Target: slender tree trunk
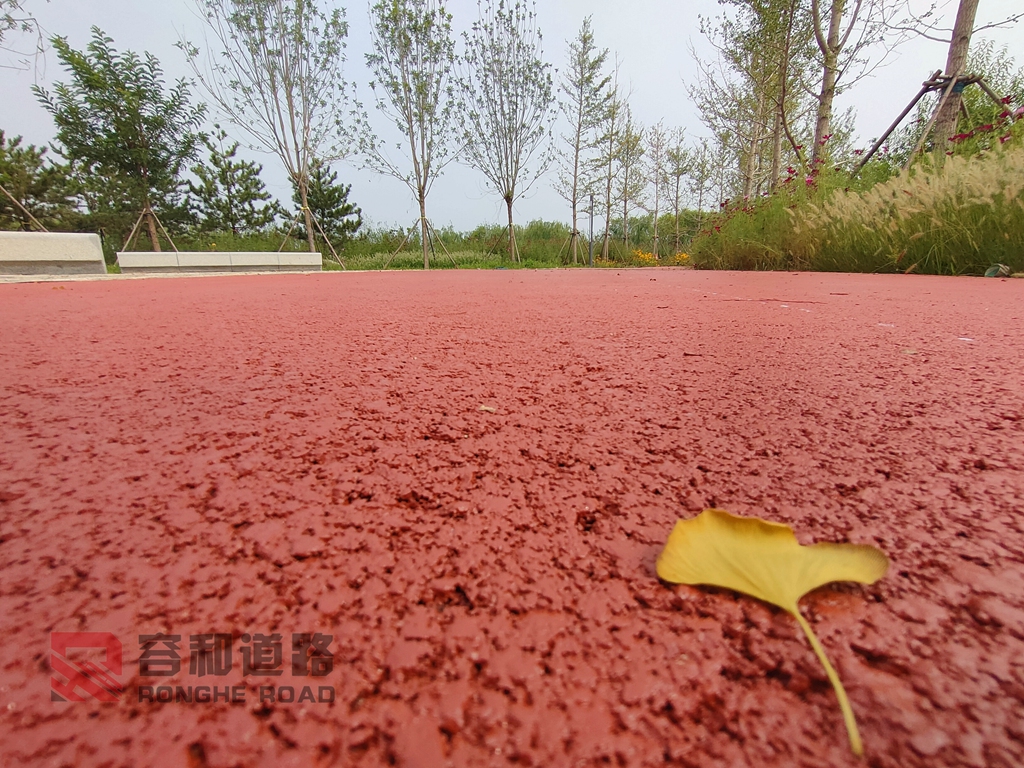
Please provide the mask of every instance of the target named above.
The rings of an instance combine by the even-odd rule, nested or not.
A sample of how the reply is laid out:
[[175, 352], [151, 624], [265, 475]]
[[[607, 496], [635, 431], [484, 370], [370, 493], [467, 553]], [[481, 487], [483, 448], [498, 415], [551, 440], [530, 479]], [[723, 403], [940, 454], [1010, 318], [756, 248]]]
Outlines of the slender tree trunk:
[[630, 178], [629, 167], [623, 169], [623, 226], [624, 244], [627, 254], [629, 250], [629, 225], [628, 218], [629, 186]]
[[612, 168], [612, 160], [609, 158], [609, 170], [606, 181], [605, 211], [606, 211], [602, 250], [602, 258], [607, 261], [609, 259], [610, 239], [610, 224], [612, 209], [612, 181], [613, 177]]
[[773, 130], [773, 148], [771, 184], [770, 188], [773, 192], [778, 186], [781, 171], [781, 161], [782, 143], [785, 124], [785, 114], [788, 91], [788, 80], [789, 62], [792, 45], [792, 39], [796, 0], [792, 0], [788, 10], [786, 36], [779, 69], [778, 98]]
[[674, 256], [680, 252], [680, 201], [680, 189], [681, 177], [677, 176], [676, 180], [674, 202], [674, 219], [675, 223], [674, 240]]
[[759, 142], [759, 138], [756, 134], [756, 126], [751, 126], [755, 133], [751, 140], [748, 149], [748, 155], [746, 159], [745, 166], [742, 170], [743, 176], [743, 198], [749, 198], [752, 192], [756, 168], [757, 152], [757, 147]]
[[513, 220], [513, 199], [511, 195], [507, 195], [505, 199], [506, 200], [508, 217], [509, 239], [509, 256], [511, 262], [517, 262], [517, 253], [514, 229]]
[[656, 179], [655, 184], [655, 203], [654, 210], [653, 233], [653, 251], [656, 259], [660, 259], [659, 246], [659, 230], [658, 226], [659, 206], [659, 185]]
[[575, 189], [573, 194], [574, 198], [572, 205], [572, 229], [570, 241], [570, 245], [572, 253], [573, 265], [577, 265], [578, 261], [578, 240], [577, 227], [578, 221], [577, 204], [575, 198], [576, 192]]
[[783, 135], [782, 128], [782, 118], [781, 109], [777, 110], [774, 118], [772, 155], [771, 176], [770, 189], [774, 190], [777, 187], [781, 169], [781, 162], [782, 140]]
[[[698, 189], [697, 221], [698, 232], [702, 227], [703, 223], [703, 201], [706, 185], [709, 180], [702, 176]], [[704, 158], [702, 153], [702, 162]]]
[[306, 228], [308, 245], [310, 253], [316, 252], [313, 218], [308, 203], [308, 177], [299, 176], [299, 184], [300, 198], [302, 206]]
[[429, 239], [428, 226], [425, 211], [425, 195], [421, 189], [419, 193], [420, 225], [423, 262], [425, 271], [429, 269]]
[[[576, 139], [574, 147], [574, 162], [572, 192], [572, 228], [570, 246], [572, 253], [573, 265], [577, 265], [578, 261], [578, 209], [579, 163], [581, 138], [579, 130], [577, 130]], [[578, 118], [577, 125], [582, 124], [582, 118]]]
[[156, 219], [151, 209], [149, 209], [147, 203], [147, 211], [145, 218], [146, 227], [150, 238], [153, 251], [158, 252], [162, 250], [159, 240]]
[[819, 95], [812, 162], [816, 162], [826, 154], [824, 143], [826, 142], [825, 136], [830, 135], [832, 110], [836, 89], [839, 47], [843, 13], [845, 9], [846, 0], [832, 0], [828, 34], [823, 52], [823, 70], [822, 87]]
[[[945, 77], [958, 77], [964, 73], [979, 0], [961, 0], [958, 11], [946, 63]], [[944, 157], [949, 138], [955, 134], [962, 98], [959, 92], [954, 91], [946, 101], [936, 120], [934, 132], [935, 146], [940, 156]]]

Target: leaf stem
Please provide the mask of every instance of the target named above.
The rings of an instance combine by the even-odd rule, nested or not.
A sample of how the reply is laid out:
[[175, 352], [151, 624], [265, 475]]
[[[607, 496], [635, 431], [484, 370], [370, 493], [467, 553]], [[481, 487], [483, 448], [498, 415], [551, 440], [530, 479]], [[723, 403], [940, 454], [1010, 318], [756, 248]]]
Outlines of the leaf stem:
[[823, 666], [836, 694], [848, 732], [851, 749], [856, 756], [863, 756], [863, 748], [853, 711], [838, 675], [826, 656], [824, 650], [810, 626], [797, 608], [791, 611], [804, 631], [811, 646]]

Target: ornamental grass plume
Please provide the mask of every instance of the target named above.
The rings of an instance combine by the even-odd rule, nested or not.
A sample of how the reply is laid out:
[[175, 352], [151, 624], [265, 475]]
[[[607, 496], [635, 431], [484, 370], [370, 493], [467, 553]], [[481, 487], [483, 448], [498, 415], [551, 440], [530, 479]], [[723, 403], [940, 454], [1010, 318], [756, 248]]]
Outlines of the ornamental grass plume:
[[839, 191], [823, 202], [809, 204], [793, 212], [795, 238], [804, 245], [802, 256], [814, 269], [849, 271], [913, 271], [934, 274], [982, 274], [993, 262], [1007, 263], [1015, 272], [1024, 270], [1024, 144], [1014, 141], [978, 155], [949, 157], [940, 168], [926, 158], [915, 167], [862, 193]]

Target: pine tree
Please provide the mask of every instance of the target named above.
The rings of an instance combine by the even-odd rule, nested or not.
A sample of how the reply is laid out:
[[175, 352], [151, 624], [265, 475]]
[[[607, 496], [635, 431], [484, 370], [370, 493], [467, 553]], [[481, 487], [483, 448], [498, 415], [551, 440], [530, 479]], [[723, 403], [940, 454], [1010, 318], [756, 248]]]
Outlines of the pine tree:
[[[360, 208], [348, 201], [351, 185], [339, 184], [337, 173], [320, 160], [314, 160], [310, 167], [307, 196], [310, 212], [314, 220], [314, 234], [317, 239], [321, 238], [320, 228], [326, 234], [335, 248], [339, 248], [356, 233], [363, 223]], [[301, 195], [297, 185], [293, 185], [293, 202], [301, 208]], [[301, 237], [306, 237], [305, 230], [300, 228]]]
[[200, 226], [207, 231], [230, 231], [235, 235], [259, 232], [272, 225], [281, 209], [275, 202], [266, 204], [273, 199], [260, 178], [262, 166], [252, 162], [235, 159], [240, 144], [236, 141], [225, 151], [226, 132], [216, 124], [216, 134], [212, 137], [204, 137], [203, 141], [209, 153], [209, 164], [199, 164], [192, 169], [200, 184], [189, 183], [189, 208], [200, 218]]
[[[22, 146], [22, 137], [6, 140], [4, 132], [0, 129], [0, 184], [5, 192], [0, 192], [0, 230], [33, 230], [34, 226], [26, 211], [46, 228], [69, 229], [79, 215], [74, 204], [71, 184], [66, 167], [52, 162], [46, 157], [47, 149], [32, 145]], [[8, 194], [17, 200], [17, 204], [11, 200]]]

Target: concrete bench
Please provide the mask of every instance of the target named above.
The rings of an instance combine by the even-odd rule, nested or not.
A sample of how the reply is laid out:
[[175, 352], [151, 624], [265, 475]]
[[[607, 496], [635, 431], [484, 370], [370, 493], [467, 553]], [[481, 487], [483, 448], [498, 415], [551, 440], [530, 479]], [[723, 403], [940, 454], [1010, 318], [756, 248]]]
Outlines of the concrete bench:
[[95, 234], [23, 232], [10, 232], [0, 231], [0, 274], [13, 275], [106, 274], [100, 238]]
[[321, 253], [299, 252], [171, 252], [118, 252], [117, 258], [122, 274], [154, 273], [199, 272], [319, 271], [323, 268]]

